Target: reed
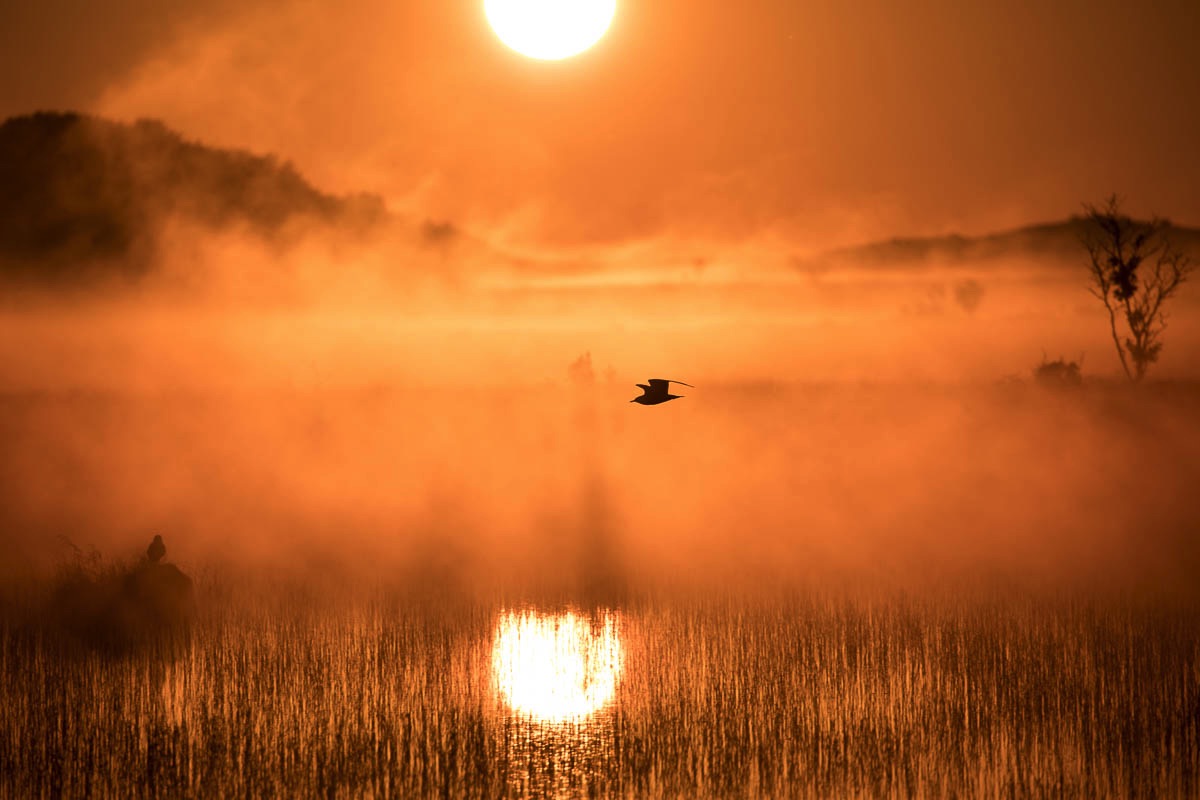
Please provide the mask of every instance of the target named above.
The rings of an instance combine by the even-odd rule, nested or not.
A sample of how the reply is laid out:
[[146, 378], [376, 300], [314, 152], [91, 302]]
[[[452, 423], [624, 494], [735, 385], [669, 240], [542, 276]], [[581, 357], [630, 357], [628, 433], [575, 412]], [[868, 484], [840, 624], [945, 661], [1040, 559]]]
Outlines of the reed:
[[614, 701], [589, 718], [548, 725], [509, 713], [495, 691], [491, 649], [501, 604], [461, 598], [447, 604], [423, 603], [381, 590], [338, 599], [280, 587], [216, 586], [211, 580], [198, 585], [202, 609], [190, 646], [182, 650], [143, 646], [121, 654], [90, 649], [24, 619], [9, 606], [0, 640], [0, 794], [7, 796], [306, 796], [489, 797], [500, 796], [703, 797], [784, 796], [1195, 796], [1200, 790], [1200, 639], [1195, 609], [1176, 604], [999, 595], [949, 603], [929, 597], [823, 594], [746, 598], [633, 597], [618, 613], [624, 666]]

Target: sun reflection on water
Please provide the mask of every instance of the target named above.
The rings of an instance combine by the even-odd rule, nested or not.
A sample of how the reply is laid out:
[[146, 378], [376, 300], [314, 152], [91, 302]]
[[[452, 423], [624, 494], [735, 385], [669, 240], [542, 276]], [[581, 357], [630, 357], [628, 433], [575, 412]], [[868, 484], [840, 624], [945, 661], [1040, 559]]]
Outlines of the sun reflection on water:
[[611, 704], [621, 675], [623, 657], [617, 613], [611, 611], [546, 613], [527, 610], [502, 612], [497, 619], [493, 648], [493, 674], [500, 697], [514, 713], [542, 723], [579, 723]]

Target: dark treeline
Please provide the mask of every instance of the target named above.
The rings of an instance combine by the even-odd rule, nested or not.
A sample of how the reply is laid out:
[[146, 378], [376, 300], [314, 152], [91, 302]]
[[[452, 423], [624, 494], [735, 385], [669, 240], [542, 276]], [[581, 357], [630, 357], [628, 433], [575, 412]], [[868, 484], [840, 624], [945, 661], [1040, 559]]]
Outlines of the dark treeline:
[[165, 224], [176, 219], [209, 231], [233, 227], [267, 241], [286, 239], [315, 225], [362, 231], [380, 222], [387, 216], [381, 200], [371, 196], [339, 197], [316, 190], [288, 163], [242, 151], [217, 149], [190, 142], [155, 120], [124, 124], [75, 113], [41, 112], [8, 120], [0, 126], [0, 275], [21, 282], [67, 282], [109, 273], [134, 278], [151, 270], [161, 249]]

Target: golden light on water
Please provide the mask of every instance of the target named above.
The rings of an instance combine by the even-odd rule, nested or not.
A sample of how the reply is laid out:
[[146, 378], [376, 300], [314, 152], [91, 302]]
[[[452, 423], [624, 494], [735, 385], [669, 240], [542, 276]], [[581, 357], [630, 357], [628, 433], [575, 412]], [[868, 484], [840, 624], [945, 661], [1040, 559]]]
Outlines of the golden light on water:
[[562, 613], [510, 612], [498, 616], [493, 647], [493, 675], [501, 698], [515, 712], [545, 723], [579, 722], [603, 708], [613, 700], [621, 673], [623, 657], [617, 614], [605, 611], [590, 616], [572, 611]]

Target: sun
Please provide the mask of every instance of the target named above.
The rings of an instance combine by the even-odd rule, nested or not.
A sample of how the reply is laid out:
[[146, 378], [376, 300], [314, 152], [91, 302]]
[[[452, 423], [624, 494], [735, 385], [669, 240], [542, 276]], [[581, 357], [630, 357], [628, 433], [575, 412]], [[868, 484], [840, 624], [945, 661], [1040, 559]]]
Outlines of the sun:
[[576, 55], [593, 46], [608, 30], [616, 11], [616, 0], [485, 0], [484, 9], [489, 23], [501, 41], [514, 50], [528, 57], [544, 60], [559, 60]]

